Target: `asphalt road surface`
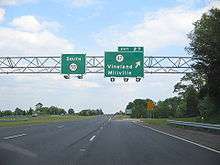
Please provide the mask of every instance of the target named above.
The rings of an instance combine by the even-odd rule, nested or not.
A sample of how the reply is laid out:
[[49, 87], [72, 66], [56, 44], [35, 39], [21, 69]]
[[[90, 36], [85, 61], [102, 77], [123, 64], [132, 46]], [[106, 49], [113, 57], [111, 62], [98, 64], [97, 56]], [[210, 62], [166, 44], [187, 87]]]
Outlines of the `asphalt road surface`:
[[169, 136], [146, 127], [142, 127], [129, 121], [121, 121], [111, 120], [110, 116], [99, 116], [94, 119], [88, 120], [69, 122], [45, 124], [46, 125], [22, 126], [9, 128], [0, 128], [0, 165], [30, 165], [34, 164], [45, 165], [97, 165], [170, 165], [220, 165], [220, 153], [205, 148], [177, 138]]

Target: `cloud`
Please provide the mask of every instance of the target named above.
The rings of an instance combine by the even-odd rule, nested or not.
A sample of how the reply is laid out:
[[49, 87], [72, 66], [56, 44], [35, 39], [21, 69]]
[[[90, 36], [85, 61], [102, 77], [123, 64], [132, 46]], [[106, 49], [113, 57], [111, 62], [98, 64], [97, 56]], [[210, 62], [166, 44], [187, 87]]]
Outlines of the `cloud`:
[[12, 25], [21, 30], [33, 32], [37, 32], [42, 30], [43, 29], [44, 29], [43, 25], [33, 16], [27, 15], [29, 16], [24, 16], [18, 17], [12, 20], [11, 25]]
[[[11, 27], [6, 27], [0, 26], [0, 51], [3, 56], [43, 56], [60, 55], [63, 53], [71, 53], [75, 50], [75, 45], [66, 39], [61, 37], [57, 35], [51, 31], [51, 26], [55, 25], [60, 26], [58, 23], [38, 19], [34, 16], [30, 15], [25, 16], [17, 17], [13, 19], [10, 23]], [[94, 82], [90, 82], [85, 80], [79, 81], [72, 79], [69, 81], [65, 81], [61, 75], [48, 75], [50, 76], [42, 75], [34, 75], [30, 76], [20, 75], [11, 75], [12, 80], [13, 84], [13, 88], [11, 90], [8, 82], [2, 84], [0, 88], [0, 92], [4, 94], [5, 92], [5, 96], [12, 97], [5, 91], [10, 91], [12, 93], [18, 90], [23, 92], [27, 95], [31, 95], [36, 87], [38, 87], [37, 91], [40, 97], [46, 90], [46, 93], [55, 93], [58, 91], [65, 91], [67, 90], [72, 91], [91, 88], [98, 88], [100, 85]]]
[[[42, 76], [36, 75], [31, 76], [27, 75], [21, 75], [17, 77], [16, 78], [16, 83], [21, 84], [22, 84], [23, 87], [25, 84], [30, 87], [30, 86], [34, 87], [35, 85], [39, 85], [39, 88], [41, 88], [41, 90], [47, 90], [54, 91], [54, 89], [57, 90], [78, 90], [90, 88], [96, 88], [100, 87], [100, 85], [94, 82], [85, 80], [86, 79], [80, 80], [74, 78], [67, 80], [64, 79], [63, 76], [59, 75], [40, 75]], [[37, 82], [47, 82], [45, 83], [40, 83], [40, 84]], [[29, 85], [30, 84], [32, 85]]]
[[56, 22], [52, 22], [42, 21], [41, 22], [35, 17], [31, 15], [28, 15], [24, 16], [18, 17], [12, 20], [11, 25], [20, 30], [25, 31], [33, 32], [37, 32], [48, 29], [55, 29], [55, 30], [60, 28], [61, 26], [60, 24]]
[[1, 8], [0, 9], [0, 23], [4, 20], [5, 10]]
[[25, 3], [34, 2], [37, 0], [0, 0], [0, 6], [8, 6], [21, 4]]
[[78, 110], [80, 106], [88, 106], [84, 104], [85, 100], [91, 100], [92, 97], [85, 91], [99, 88], [100, 87], [97, 83], [89, 81], [84, 80], [80, 80], [74, 79], [66, 80], [60, 75], [4, 75], [4, 78], [0, 82], [0, 94], [5, 97], [0, 97], [0, 109], [2, 110], [9, 109], [13, 109], [18, 106], [19, 107], [26, 109], [34, 105], [38, 102], [41, 102], [47, 106], [52, 105], [59, 106], [63, 107], [67, 109], [73, 105], [78, 105], [77, 108]]
[[193, 23], [200, 18], [203, 12], [208, 11], [212, 6], [218, 7], [220, 3], [219, 1], [213, 1], [213, 2], [201, 9], [196, 10], [192, 10], [184, 6], [180, 6], [172, 8], [163, 9], [153, 12], [147, 12], [144, 17], [143, 21], [131, 27], [127, 30], [120, 25], [113, 25], [108, 27], [97, 33], [93, 34], [93, 37], [98, 45], [102, 47], [108, 47], [112, 48], [121, 45], [141, 45], [146, 47], [150, 52], [156, 49], [165, 47], [173, 45], [177, 45], [184, 46], [187, 44], [187, 38], [186, 34], [190, 32], [193, 28]]
[[49, 31], [35, 32], [36, 33], [20, 31], [15, 29], [9, 28], [0, 28], [0, 39], [1, 37], [0, 44], [0, 50], [1, 54], [8, 55], [32, 55], [37, 54], [41, 55], [54, 54], [59, 54], [62, 52], [69, 52], [73, 51], [74, 47], [74, 45], [67, 40], [63, 38], [57, 36]]
[[54, 22], [41, 21], [37, 20], [34, 16], [21, 16], [23, 17], [18, 17], [14, 19], [10, 24], [14, 27], [8, 28], [4, 27], [0, 27], [0, 50], [2, 54], [7, 55], [24, 55], [45, 54], [60, 54], [63, 52], [70, 52], [74, 50], [74, 44], [63, 38], [56, 35], [52, 32], [51, 33], [50, 28], [49, 28], [51, 24], [54, 24]]
[[74, 7], [84, 7], [94, 4], [98, 2], [97, 0], [72, 0], [72, 3]]

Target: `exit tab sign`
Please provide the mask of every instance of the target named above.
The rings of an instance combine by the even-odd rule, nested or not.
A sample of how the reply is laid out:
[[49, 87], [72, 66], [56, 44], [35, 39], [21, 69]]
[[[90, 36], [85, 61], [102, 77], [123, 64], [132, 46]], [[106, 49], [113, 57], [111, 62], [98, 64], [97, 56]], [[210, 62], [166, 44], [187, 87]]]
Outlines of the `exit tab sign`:
[[118, 51], [128, 51], [131, 52], [129, 51], [134, 52], [144, 52], [144, 47], [135, 47], [123, 46], [119, 46], [118, 49]]
[[85, 74], [86, 60], [85, 54], [63, 54], [61, 58], [61, 74], [79, 74], [77, 75]]

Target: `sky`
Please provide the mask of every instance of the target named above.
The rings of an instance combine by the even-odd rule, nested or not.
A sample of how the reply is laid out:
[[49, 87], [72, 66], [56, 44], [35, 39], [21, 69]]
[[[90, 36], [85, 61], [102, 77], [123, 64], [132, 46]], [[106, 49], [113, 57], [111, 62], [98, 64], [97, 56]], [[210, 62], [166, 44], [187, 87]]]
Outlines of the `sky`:
[[[193, 29], [193, 22], [201, 18], [202, 13], [206, 12], [213, 7], [220, 8], [220, 0], [134, 0], [87, 0], [0, 0], [0, 56], [47, 56], [52, 55], [59, 56], [63, 53], [85, 53], [89, 56], [104, 56], [104, 51], [112, 51], [117, 50], [117, 46], [144, 46], [145, 50], [145, 56], [189, 56], [184, 49], [188, 44], [187, 34]], [[84, 75], [84, 79], [80, 80], [74, 78], [66, 80], [60, 75], [13, 75], [0, 75], [0, 110], [13, 110], [17, 107], [27, 110], [40, 101], [45, 106], [55, 105], [66, 109], [73, 108], [76, 112], [85, 109], [93, 109], [102, 108], [105, 113], [114, 113], [120, 110], [124, 111], [127, 104], [137, 98], [144, 99], [149, 98], [155, 101], [163, 100], [176, 95], [173, 91], [173, 87], [180, 79], [184, 75], [170, 75], [146, 74], [144, 79], [137, 84], [133, 78], [126, 84], [119, 78], [113, 84], [101, 74]]]

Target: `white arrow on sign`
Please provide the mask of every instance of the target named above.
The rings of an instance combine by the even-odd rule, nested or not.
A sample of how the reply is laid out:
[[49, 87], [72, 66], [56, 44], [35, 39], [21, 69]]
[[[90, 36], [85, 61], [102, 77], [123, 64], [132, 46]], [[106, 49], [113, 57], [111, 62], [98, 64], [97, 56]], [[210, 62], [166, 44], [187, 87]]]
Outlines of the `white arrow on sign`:
[[137, 61], [135, 67], [136, 68], [141, 65], [141, 61]]

